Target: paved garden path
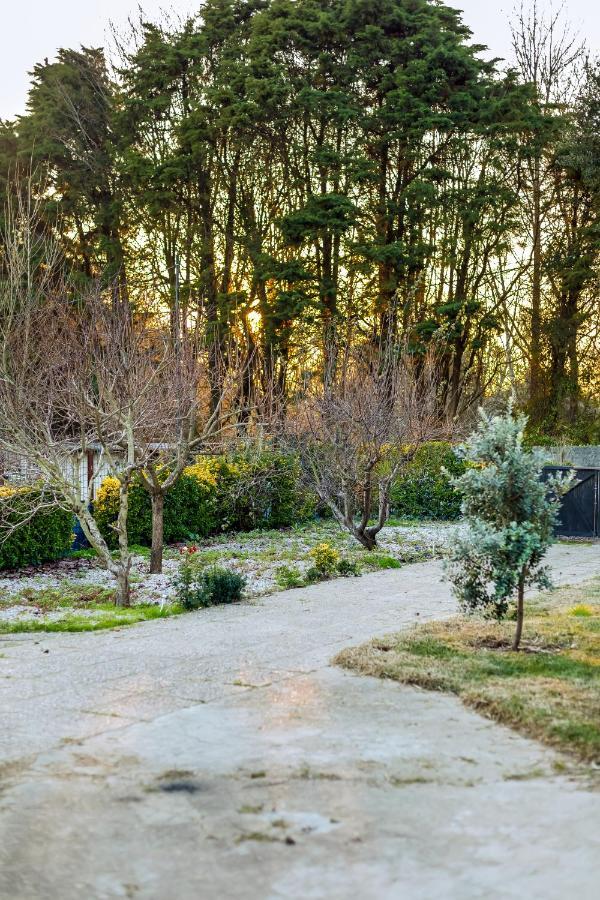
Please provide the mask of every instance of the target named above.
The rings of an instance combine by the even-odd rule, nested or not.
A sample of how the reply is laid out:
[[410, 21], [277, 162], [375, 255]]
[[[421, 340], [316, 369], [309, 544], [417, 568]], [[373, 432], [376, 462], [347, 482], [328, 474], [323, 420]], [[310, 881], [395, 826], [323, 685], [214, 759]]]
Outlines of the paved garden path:
[[[600, 797], [580, 779], [557, 773], [558, 756], [467, 710], [454, 698], [349, 674], [327, 665], [337, 650], [422, 619], [440, 617], [455, 611], [437, 562], [272, 595], [257, 604], [213, 609], [175, 619], [151, 622], [117, 632], [11, 637], [0, 641], [1, 708], [0, 821], [0, 896], [12, 900], [93, 900], [119, 897], [188, 900], [324, 900], [380, 898], [529, 898], [597, 898], [600, 879]], [[571, 583], [600, 574], [600, 546], [562, 545], [551, 552], [556, 581]]]

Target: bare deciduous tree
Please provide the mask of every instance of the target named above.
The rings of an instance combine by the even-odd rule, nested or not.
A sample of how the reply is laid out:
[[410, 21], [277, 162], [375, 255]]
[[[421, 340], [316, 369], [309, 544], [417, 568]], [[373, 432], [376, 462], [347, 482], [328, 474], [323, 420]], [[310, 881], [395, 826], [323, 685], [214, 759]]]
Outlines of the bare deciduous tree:
[[527, 266], [530, 270], [530, 315], [526, 330], [527, 337], [523, 348], [529, 359], [530, 392], [530, 407], [534, 417], [544, 418], [543, 404], [544, 260], [549, 214], [553, 204], [550, 198], [553, 136], [552, 126], [564, 112], [573, 96], [577, 73], [585, 54], [585, 46], [564, 19], [565, 4], [545, 12], [538, 0], [531, 0], [514, 10], [511, 25], [512, 47], [515, 60], [524, 81], [532, 85], [535, 91], [535, 105], [541, 117], [529, 138], [529, 151], [526, 159], [528, 190], [523, 195], [527, 238], [530, 245], [530, 258]]
[[[108, 302], [97, 288], [74, 304], [63, 290], [46, 297], [34, 291], [3, 322], [0, 337], [0, 449], [23, 457], [37, 471], [43, 497], [53, 496], [57, 503], [71, 510], [78, 519], [87, 538], [118, 583], [118, 604], [129, 605], [131, 560], [127, 537], [128, 493], [134, 475], [150, 463], [155, 453], [157, 435], [170, 433], [176, 415], [169, 390], [173, 357], [170, 339], [158, 328], [140, 327], [127, 304]], [[73, 472], [73, 461], [84, 458], [91, 447], [100, 452], [100, 471], [119, 480], [119, 509], [116, 527], [119, 554], [114, 558]]]
[[393, 481], [424, 441], [448, 435], [450, 431], [449, 419], [439, 407], [437, 369], [433, 355], [423, 357], [386, 353], [374, 360], [365, 352], [358, 352], [346, 361], [331, 384], [309, 393], [290, 413], [286, 426], [287, 439], [299, 452], [306, 480], [338, 522], [369, 550], [376, 548], [377, 537], [389, 517], [390, 492]]
[[151, 499], [152, 513], [152, 539], [150, 573], [162, 572], [165, 497], [178, 481], [194, 452], [202, 449], [231, 429], [233, 410], [226, 407], [236, 380], [235, 367], [229, 367], [219, 382], [219, 393], [216, 395], [209, 376], [207, 355], [192, 337], [184, 336], [177, 341], [170, 351], [168, 377], [160, 383], [160, 389], [167, 393], [161, 400], [163, 407], [168, 413], [163, 418], [161, 429], [146, 453], [148, 461], [140, 471], [140, 478]]

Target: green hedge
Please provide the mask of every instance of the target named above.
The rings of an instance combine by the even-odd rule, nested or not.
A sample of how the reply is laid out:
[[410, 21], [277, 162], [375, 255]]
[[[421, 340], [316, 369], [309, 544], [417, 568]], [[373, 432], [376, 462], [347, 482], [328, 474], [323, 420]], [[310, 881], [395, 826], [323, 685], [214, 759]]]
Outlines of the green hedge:
[[395, 481], [391, 494], [391, 507], [394, 514], [402, 518], [453, 520], [460, 516], [461, 499], [454, 490], [444, 469], [453, 476], [461, 475], [465, 471], [466, 463], [456, 456], [451, 445], [444, 442], [428, 442], [418, 449], [402, 476]]
[[304, 520], [314, 514], [316, 503], [309, 493], [299, 487], [301, 474], [299, 461], [294, 455], [269, 450], [256, 454], [239, 454], [229, 457], [218, 457], [214, 460], [217, 474], [217, 507], [220, 531], [246, 531], [287, 527]]
[[[205, 537], [214, 532], [217, 525], [216, 504], [217, 500], [216, 481], [207, 467], [192, 466], [185, 470], [180, 478], [166, 494], [164, 509], [164, 541], [170, 543]], [[133, 545], [151, 546], [152, 516], [150, 495], [141, 482], [135, 481], [129, 492], [128, 527], [129, 543]], [[117, 520], [119, 501], [119, 482], [113, 478], [108, 478], [101, 485], [94, 506], [96, 520], [102, 533], [111, 548], [115, 548], [117, 541], [116, 532], [112, 526]]]
[[[8, 533], [8, 537], [0, 543], [0, 570], [19, 568], [28, 565], [35, 565], [63, 557], [69, 550], [72, 544], [74, 519], [71, 513], [58, 508], [43, 509], [14, 531]], [[35, 499], [35, 491], [14, 492], [5, 488], [0, 493], [0, 518], [2, 522], [2, 532], [23, 520]]]
[[[315, 504], [310, 496], [299, 487], [300, 471], [298, 460], [292, 456], [274, 451], [264, 451], [259, 454], [242, 454], [201, 458], [195, 465], [189, 467], [165, 497], [164, 514], [164, 543], [193, 540], [223, 532], [285, 527], [307, 519], [314, 513]], [[141, 483], [137, 482], [130, 488], [128, 530], [130, 544], [149, 546], [151, 542], [152, 520], [150, 496]], [[100, 487], [95, 504], [95, 513], [100, 529], [111, 546], [116, 545], [116, 535], [113, 526], [118, 513], [118, 480], [106, 479]]]

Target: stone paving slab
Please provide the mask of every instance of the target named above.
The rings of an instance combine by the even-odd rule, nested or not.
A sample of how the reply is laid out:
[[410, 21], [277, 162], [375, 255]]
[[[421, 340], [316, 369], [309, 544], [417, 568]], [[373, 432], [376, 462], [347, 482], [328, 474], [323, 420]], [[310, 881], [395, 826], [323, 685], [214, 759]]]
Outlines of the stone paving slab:
[[[20, 900], [123, 897], [236, 900], [419, 898], [595, 898], [600, 880], [600, 795], [572, 773], [558, 774], [559, 756], [466, 709], [454, 698], [354, 675], [328, 666], [337, 650], [417, 621], [453, 614], [455, 608], [436, 562], [406, 568], [274, 595], [257, 604], [207, 610], [176, 619], [149, 622], [117, 632], [15, 637], [0, 642], [0, 759], [0, 897]], [[572, 583], [600, 574], [600, 548], [593, 545], [559, 545], [551, 552], [556, 581]]]

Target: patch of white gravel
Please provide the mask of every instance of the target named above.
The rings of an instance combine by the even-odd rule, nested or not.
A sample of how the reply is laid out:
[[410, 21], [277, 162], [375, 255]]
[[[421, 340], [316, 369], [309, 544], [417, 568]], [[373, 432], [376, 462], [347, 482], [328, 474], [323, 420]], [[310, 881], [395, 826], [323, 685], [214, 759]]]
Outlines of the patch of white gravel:
[[[211, 538], [196, 544], [200, 555], [208, 553], [211, 561], [219, 563], [246, 577], [245, 596], [250, 600], [280, 589], [275, 576], [282, 565], [293, 566], [302, 576], [313, 563], [308, 553], [319, 541], [331, 541], [343, 553], [355, 558], [368, 559], [354, 539], [342, 532], [332, 522], [312, 528]], [[15, 603], [16, 599], [30, 592], [49, 590], [73, 590], [93, 587], [114, 588], [114, 578], [94, 560], [79, 560], [73, 567], [73, 561], [67, 560], [45, 567], [37, 574], [13, 572], [0, 578], [0, 620], [14, 621], [44, 618], [50, 621], [72, 612], [71, 607], [44, 614], [35, 606], [35, 598], [27, 605]], [[432, 523], [385, 527], [378, 537], [379, 551], [405, 561], [439, 556], [456, 526], [449, 523]], [[148, 574], [149, 560], [143, 556], [134, 557], [132, 569], [132, 591], [134, 603], [167, 605], [175, 600], [175, 578], [179, 565], [178, 549], [171, 548], [166, 551], [162, 575]], [[85, 612], [77, 608], [77, 614]]]

